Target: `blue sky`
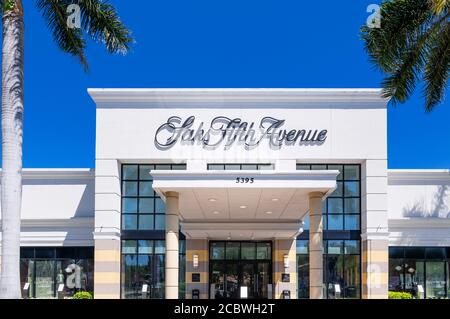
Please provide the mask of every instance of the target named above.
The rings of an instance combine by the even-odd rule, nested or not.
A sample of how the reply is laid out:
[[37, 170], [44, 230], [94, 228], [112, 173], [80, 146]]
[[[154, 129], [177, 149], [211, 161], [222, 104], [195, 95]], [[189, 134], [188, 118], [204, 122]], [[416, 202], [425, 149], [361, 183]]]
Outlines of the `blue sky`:
[[[85, 90], [89, 87], [337, 87], [379, 87], [382, 76], [369, 63], [359, 36], [359, 28], [367, 19], [366, 6], [375, 0], [319, 1], [277, 0], [141, 0], [127, 1], [113, 0], [123, 21], [132, 29], [136, 43], [128, 56], [109, 56], [101, 45], [90, 43], [87, 54], [92, 69], [86, 75], [75, 59], [60, 52], [54, 43], [43, 20], [31, 1], [25, 1], [26, 39], [26, 56], [25, 67], [26, 77], [24, 145], [24, 167], [93, 167], [95, 155], [95, 106]], [[420, 90], [408, 103], [394, 107], [390, 106], [388, 112], [389, 168], [450, 168], [450, 130], [448, 122], [450, 111], [448, 100], [430, 114], [424, 113]]]

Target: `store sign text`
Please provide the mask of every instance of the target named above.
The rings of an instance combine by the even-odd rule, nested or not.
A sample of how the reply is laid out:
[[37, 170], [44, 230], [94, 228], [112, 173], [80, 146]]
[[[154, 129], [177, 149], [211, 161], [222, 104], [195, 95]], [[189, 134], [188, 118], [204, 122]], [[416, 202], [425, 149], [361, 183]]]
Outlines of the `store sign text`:
[[207, 124], [201, 122], [196, 126], [196, 121], [195, 116], [190, 116], [184, 120], [177, 116], [172, 116], [167, 121], [158, 128], [155, 134], [155, 143], [159, 149], [167, 149], [172, 147], [177, 143], [194, 145], [196, 143], [203, 145], [206, 148], [212, 148], [214, 149], [223, 144], [225, 149], [235, 145], [243, 144], [246, 149], [256, 148], [265, 139], [267, 139], [270, 147], [274, 147], [278, 148], [284, 145], [311, 145], [316, 144], [320, 145], [326, 141], [328, 131], [325, 129], [284, 129], [285, 120], [272, 117], [265, 117], [257, 124], [254, 122], [247, 122], [238, 117], [233, 119], [223, 116], [216, 117]]

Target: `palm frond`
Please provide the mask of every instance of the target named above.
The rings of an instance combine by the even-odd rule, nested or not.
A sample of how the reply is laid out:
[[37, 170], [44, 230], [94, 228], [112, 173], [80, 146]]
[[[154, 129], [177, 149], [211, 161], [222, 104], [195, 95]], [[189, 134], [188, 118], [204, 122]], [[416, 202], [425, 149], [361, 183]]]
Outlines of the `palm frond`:
[[110, 53], [120, 53], [124, 54], [128, 52], [133, 39], [130, 32], [121, 21], [114, 7], [107, 2], [98, 0], [81, 0], [79, 3], [81, 11], [82, 28], [95, 40], [103, 42]]
[[[381, 5], [381, 28], [370, 28], [366, 26], [361, 28], [362, 37], [365, 42], [365, 48], [373, 64], [387, 75], [382, 83], [384, 97], [390, 98], [393, 104], [405, 102], [414, 91], [419, 80], [425, 80], [426, 109], [429, 110], [442, 100], [446, 86], [449, 68], [443, 50], [448, 50], [448, 37], [443, 34], [449, 23], [450, 0], [443, 1], [437, 0], [388, 0]], [[436, 5], [440, 6], [437, 15]], [[440, 66], [434, 66], [437, 62]]]
[[433, 11], [435, 15], [437, 15], [441, 14], [444, 10], [446, 6], [450, 6], [450, 0], [430, 0]]
[[449, 75], [450, 65], [450, 24], [447, 24], [446, 28], [443, 33], [436, 35], [431, 39], [430, 44], [429, 52], [424, 70], [424, 74], [425, 86], [424, 90], [425, 102], [425, 107], [427, 112], [431, 111], [435, 106], [441, 102], [444, 98], [445, 91]]
[[381, 22], [381, 28], [370, 28], [365, 25], [362, 29], [362, 37], [365, 42], [365, 48], [373, 64], [378, 67], [384, 72], [395, 72], [404, 57], [404, 51], [410, 47], [410, 43], [415, 41], [418, 34], [422, 32], [422, 25], [432, 19], [432, 14], [428, 11], [430, 5], [428, 0], [414, 0], [412, 1], [390, 1], [384, 2], [381, 6], [380, 11], [382, 19]]
[[51, 31], [54, 39], [59, 48], [65, 52], [77, 57], [86, 71], [89, 68], [85, 54], [85, 49], [86, 45], [82, 35], [82, 30], [68, 27], [66, 13], [67, 5], [65, 1], [55, 0], [37, 0], [37, 7], [42, 13], [44, 18], [46, 19], [47, 25]]

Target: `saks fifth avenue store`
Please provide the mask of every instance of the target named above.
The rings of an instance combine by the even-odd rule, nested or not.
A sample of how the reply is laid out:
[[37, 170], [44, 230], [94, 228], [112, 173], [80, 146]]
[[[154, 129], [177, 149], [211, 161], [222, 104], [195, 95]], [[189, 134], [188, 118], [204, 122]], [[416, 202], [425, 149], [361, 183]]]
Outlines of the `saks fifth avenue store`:
[[408, 291], [418, 298], [450, 298], [450, 170], [389, 170], [387, 152], [387, 102], [378, 89], [88, 89], [97, 107], [95, 169], [24, 169], [21, 245], [21, 278], [24, 298], [55, 298], [82, 290], [94, 292], [95, 298], [185, 298], [189, 299], [258, 298], [266, 299], [343, 298], [387, 298], [388, 291]]

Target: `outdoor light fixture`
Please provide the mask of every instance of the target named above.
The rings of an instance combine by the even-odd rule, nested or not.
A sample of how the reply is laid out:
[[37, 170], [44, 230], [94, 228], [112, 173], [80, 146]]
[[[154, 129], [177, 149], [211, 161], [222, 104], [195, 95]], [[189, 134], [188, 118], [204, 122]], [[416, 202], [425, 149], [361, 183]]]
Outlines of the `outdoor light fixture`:
[[275, 202], [279, 201], [279, 199], [277, 198], [272, 198], [272, 201]]
[[209, 198], [208, 200], [211, 202], [215, 202], [218, 201], [214, 198]]
[[193, 268], [196, 269], [198, 268], [198, 256], [199, 255], [195, 254], [193, 256]]
[[271, 213], [272, 215], [272, 211], [267, 211], [266, 214], [270, 215]]
[[283, 257], [284, 267], [285, 269], [289, 268], [289, 257], [286, 253]]
[[220, 212], [218, 211], [213, 211], [213, 214], [216, 215], [220, 214]]
[[245, 205], [241, 205], [240, 208], [243, 209], [247, 208], [247, 206]]

